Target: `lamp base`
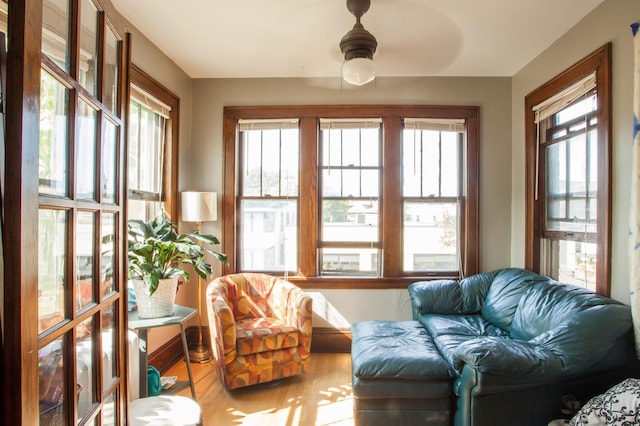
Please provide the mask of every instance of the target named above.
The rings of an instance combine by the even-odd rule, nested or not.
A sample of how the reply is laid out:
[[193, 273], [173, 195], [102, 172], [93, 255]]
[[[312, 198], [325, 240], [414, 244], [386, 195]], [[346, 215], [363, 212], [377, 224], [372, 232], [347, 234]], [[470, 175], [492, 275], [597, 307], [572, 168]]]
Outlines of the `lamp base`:
[[202, 363], [211, 362], [212, 358], [211, 352], [200, 343], [195, 349], [189, 351], [189, 361], [192, 363]]

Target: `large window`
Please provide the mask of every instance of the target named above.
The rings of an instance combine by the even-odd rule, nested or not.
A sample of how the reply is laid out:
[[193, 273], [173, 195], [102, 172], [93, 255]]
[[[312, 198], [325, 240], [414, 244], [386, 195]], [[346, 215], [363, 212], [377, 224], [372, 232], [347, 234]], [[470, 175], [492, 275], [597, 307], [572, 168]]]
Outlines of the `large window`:
[[128, 186], [128, 219], [150, 220], [164, 211], [173, 221], [177, 221], [176, 208], [176, 195], [177, 179], [175, 175], [178, 143], [177, 124], [179, 113], [179, 98], [169, 91], [136, 66], [132, 64], [131, 71], [130, 102], [129, 107]]
[[610, 53], [607, 45], [564, 73], [526, 97], [527, 116], [530, 129], [527, 133], [528, 193], [528, 205], [527, 266], [560, 281], [585, 287], [605, 295], [609, 295], [610, 187], [610, 73]]
[[289, 274], [289, 279], [308, 286], [377, 288], [405, 286], [417, 277], [460, 277], [478, 272], [478, 107], [366, 106], [321, 106], [317, 107], [225, 107], [225, 185], [223, 242], [230, 261], [224, 272], [251, 271]]

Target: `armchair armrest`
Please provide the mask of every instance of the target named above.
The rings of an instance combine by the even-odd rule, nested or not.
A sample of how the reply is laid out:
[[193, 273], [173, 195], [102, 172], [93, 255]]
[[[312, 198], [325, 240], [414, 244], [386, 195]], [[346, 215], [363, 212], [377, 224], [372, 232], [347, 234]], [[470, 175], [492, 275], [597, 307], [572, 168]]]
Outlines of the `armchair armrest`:
[[312, 298], [301, 289], [293, 284], [283, 279], [278, 279], [275, 283], [268, 297], [268, 302], [272, 308], [276, 316], [286, 323], [299, 329], [300, 331], [300, 338], [299, 345], [306, 349], [307, 353], [310, 353], [312, 330]]
[[212, 349], [218, 362], [230, 363], [237, 357], [236, 344], [236, 335], [235, 320], [231, 306], [227, 299], [223, 286], [214, 279], [207, 288], [206, 302], [207, 306], [209, 327], [215, 345]]

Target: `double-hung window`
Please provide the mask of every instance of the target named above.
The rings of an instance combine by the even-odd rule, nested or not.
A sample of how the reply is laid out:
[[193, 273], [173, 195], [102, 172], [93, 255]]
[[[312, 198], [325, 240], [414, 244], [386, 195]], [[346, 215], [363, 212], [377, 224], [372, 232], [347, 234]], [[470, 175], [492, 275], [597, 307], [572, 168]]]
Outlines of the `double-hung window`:
[[136, 66], [132, 66], [131, 75], [129, 113], [128, 182], [128, 218], [149, 221], [162, 212], [166, 213], [173, 221], [177, 221], [176, 206], [176, 181], [175, 156], [177, 152], [177, 124], [179, 105], [179, 99], [173, 94], [152, 79]]
[[239, 150], [242, 160], [239, 164], [239, 173], [238, 220], [240, 231], [240, 258], [242, 270], [278, 272], [295, 271], [297, 255], [297, 228], [299, 184], [299, 151], [300, 139], [297, 119], [284, 119], [282, 120], [241, 120], [239, 124]]
[[607, 45], [583, 61], [580, 67], [574, 67], [526, 97], [529, 129], [527, 141], [529, 170], [528, 207], [527, 266], [560, 281], [574, 284], [608, 295], [610, 222], [610, 146], [608, 116], [610, 90], [608, 50]]
[[321, 146], [320, 167], [321, 186], [320, 191], [322, 217], [319, 247], [319, 267], [320, 275], [345, 275], [378, 276], [380, 272], [381, 245], [380, 206], [379, 200], [380, 196], [381, 163], [380, 159], [381, 141], [381, 119], [364, 120], [352, 119], [320, 119], [320, 142]]
[[170, 108], [153, 98], [136, 85], [132, 85], [129, 118], [129, 171], [128, 175], [129, 205], [129, 218], [134, 219], [149, 220], [161, 212], [162, 173], [166, 123]]
[[463, 199], [462, 184], [460, 173], [463, 169], [462, 152], [464, 141], [464, 120], [447, 119], [416, 119], [408, 118], [404, 120], [403, 141], [403, 267], [406, 272], [427, 271], [433, 273], [450, 273], [459, 269], [460, 261], [459, 233], [461, 232], [461, 203]]

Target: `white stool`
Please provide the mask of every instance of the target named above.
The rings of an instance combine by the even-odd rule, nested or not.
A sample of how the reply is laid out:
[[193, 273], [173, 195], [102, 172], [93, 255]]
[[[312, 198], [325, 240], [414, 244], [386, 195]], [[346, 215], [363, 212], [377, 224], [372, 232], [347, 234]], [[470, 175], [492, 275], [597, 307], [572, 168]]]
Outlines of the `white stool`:
[[130, 403], [129, 408], [130, 425], [135, 426], [151, 425], [156, 426], [202, 426], [202, 414], [201, 409], [197, 402], [187, 397], [174, 395], [170, 396], [161, 395], [152, 397], [136, 399]]

